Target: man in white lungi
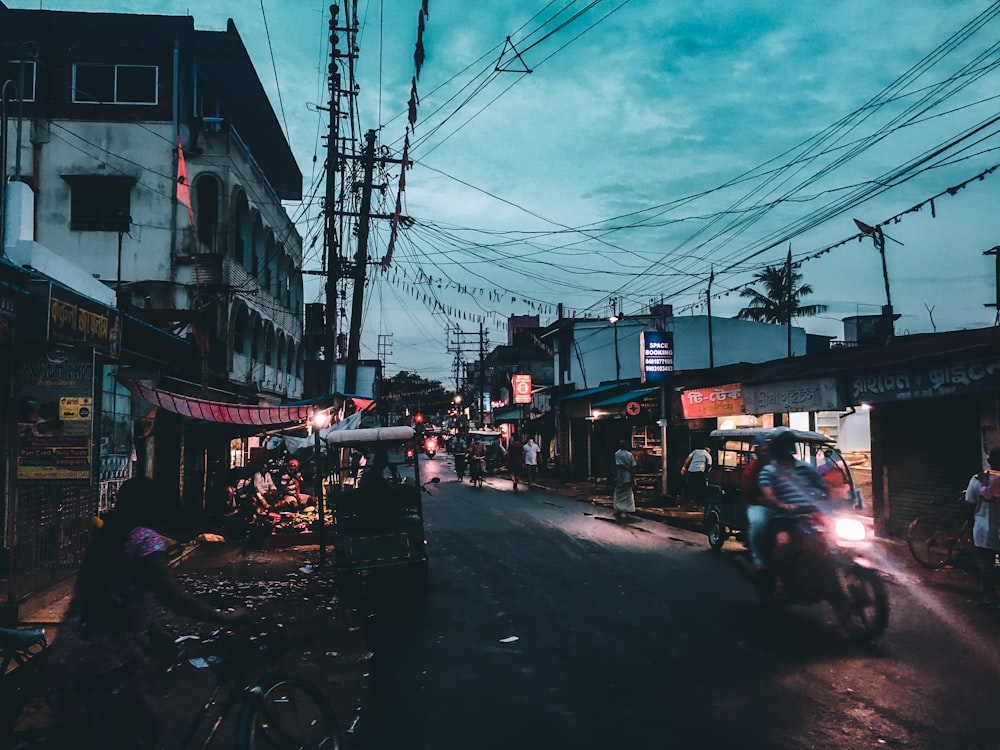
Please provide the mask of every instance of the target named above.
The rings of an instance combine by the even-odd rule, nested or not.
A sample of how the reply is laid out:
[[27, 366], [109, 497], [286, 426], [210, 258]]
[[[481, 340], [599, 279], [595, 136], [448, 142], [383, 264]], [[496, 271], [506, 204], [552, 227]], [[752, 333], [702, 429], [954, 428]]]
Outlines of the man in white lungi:
[[634, 474], [637, 466], [637, 462], [634, 456], [627, 448], [627, 443], [623, 439], [619, 444], [619, 448], [614, 456], [616, 470], [614, 492], [613, 498], [615, 519], [627, 518], [631, 514], [635, 512], [635, 505], [633, 489]]

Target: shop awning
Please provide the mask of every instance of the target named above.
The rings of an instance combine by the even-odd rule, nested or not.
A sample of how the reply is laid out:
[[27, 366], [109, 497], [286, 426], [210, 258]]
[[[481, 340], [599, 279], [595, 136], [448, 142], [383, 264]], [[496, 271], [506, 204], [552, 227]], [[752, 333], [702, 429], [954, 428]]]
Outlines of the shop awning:
[[[330, 394], [317, 400], [285, 405], [253, 405], [211, 401], [192, 397], [156, 388], [149, 383], [122, 378], [121, 382], [134, 394], [154, 405], [180, 415], [216, 423], [252, 426], [266, 428], [278, 428], [301, 423], [310, 419], [315, 411], [339, 405], [345, 397], [338, 394]], [[370, 399], [353, 398], [360, 412], [371, 403]]]
[[659, 391], [660, 387], [651, 387], [642, 389], [628, 391], [593, 403], [594, 407], [603, 407], [618, 406], [633, 401], [641, 402], [643, 398]]
[[578, 391], [568, 395], [558, 397], [558, 402], [563, 403], [574, 400], [590, 398], [600, 394], [609, 392], [620, 387], [624, 384], [611, 384]]

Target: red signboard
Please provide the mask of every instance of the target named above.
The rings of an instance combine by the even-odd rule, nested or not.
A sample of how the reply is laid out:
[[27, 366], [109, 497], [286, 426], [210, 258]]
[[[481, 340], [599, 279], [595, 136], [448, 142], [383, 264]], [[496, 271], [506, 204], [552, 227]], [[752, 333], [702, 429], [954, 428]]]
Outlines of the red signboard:
[[532, 401], [532, 378], [530, 374], [516, 374], [512, 375], [513, 401], [514, 404], [530, 404]]
[[684, 419], [690, 419], [739, 415], [745, 413], [741, 384], [731, 384], [714, 387], [684, 390], [681, 396]]

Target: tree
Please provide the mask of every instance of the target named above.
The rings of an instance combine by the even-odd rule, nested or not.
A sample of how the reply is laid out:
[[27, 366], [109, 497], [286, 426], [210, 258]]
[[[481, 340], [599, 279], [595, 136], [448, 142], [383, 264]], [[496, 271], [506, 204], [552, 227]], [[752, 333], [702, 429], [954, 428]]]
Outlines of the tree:
[[[807, 305], [800, 304], [803, 297], [814, 292], [810, 284], [800, 284], [803, 275], [796, 271], [790, 262], [776, 266], [769, 266], [754, 275], [754, 284], [763, 285], [763, 292], [749, 285], [740, 291], [740, 295], [750, 300], [747, 306], [741, 309], [737, 314], [738, 319], [751, 320], [759, 322], [787, 325], [797, 317], [812, 316], [825, 312], [828, 306], [819, 304]], [[789, 284], [789, 272], [792, 276]]]
[[397, 375], [384, 379], [378, 400], [398, 414], [408, 410], [412, 414], [420, 412], [426, 415], [445, 413], [451, 404], [451, 395], [447, 392], [439, 381], [427, 380], [415, 373], [400, 371]]

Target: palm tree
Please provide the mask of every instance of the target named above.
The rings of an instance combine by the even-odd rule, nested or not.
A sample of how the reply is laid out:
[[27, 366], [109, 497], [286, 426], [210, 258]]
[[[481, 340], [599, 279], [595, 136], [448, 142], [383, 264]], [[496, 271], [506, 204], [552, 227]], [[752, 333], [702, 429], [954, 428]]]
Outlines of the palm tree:
[[814, 292], [810, 284], [800, 284], [803, 275], [795, 270], [789, 262], [775, 266], [768, 266], [754, 275], [754, 284], [762, 284], [764, 291], [759, 291], [751, 286], [742, 289], [740, 295], [750, 300], [749, 304], [738, 312], [736, 318], [783, 325], [789, 325], [793, 318], [816, 315], [826, 311], [827, 306], [818, 304], [808, 305], [801, 305], [801, 298]]

